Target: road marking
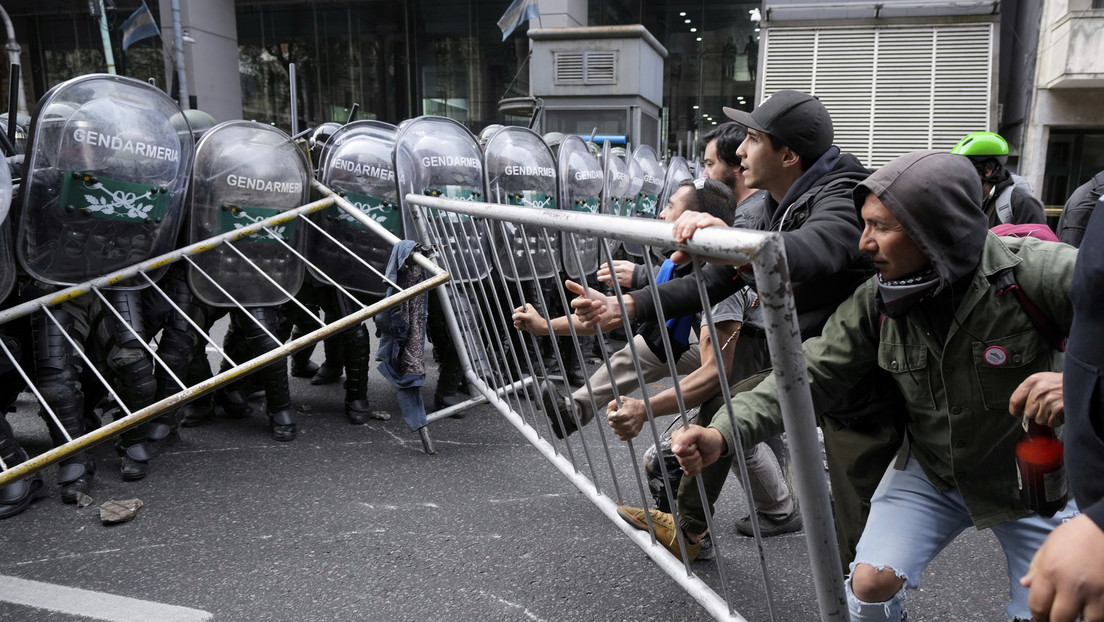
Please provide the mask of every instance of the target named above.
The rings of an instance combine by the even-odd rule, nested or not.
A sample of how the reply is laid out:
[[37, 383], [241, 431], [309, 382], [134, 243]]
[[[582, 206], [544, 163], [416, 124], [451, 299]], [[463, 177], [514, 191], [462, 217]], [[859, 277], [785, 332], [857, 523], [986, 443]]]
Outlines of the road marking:
[[0, 575], [0, 601], [110, 622], [146, 622], [153, 619], [162, 622], [204, 622], [212, 619], [213, 615], [206, 611], [146, 601], [104, 593], [22, 579]]

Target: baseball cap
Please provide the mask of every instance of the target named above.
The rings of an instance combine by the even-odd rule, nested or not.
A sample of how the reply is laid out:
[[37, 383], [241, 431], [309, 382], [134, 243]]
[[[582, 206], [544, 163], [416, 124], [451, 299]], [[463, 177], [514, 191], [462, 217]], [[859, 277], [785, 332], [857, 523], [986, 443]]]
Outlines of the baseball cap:
[[831, 117], [825, 107], [816, 97], [793, 90], [780, 90], [766, 98], [751, 113], [728, 107], [722, 108], [728, 117], [744, 126], [775, 136], [799, 155], [807, 168], [833, 145], [834, 133]]

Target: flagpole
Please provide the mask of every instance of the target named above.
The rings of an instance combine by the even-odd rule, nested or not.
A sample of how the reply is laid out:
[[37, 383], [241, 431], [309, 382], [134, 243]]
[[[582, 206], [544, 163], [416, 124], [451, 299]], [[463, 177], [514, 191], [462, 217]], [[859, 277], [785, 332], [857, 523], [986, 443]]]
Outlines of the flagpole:
[[179, 94], [179, 105], [182, 110], [186, 110], [190, 108], [190, 96], [188, 90], [184, 57], [182, 28], [180, 14], [180, 7], [179, 0], [172, 0], [171, 4], [174, 35], [174, 45], [175, 49], [174, 56], [178, 76]]
[[99, 25], [107, 70], [108, 74], [116, 74], [114, 58], [103, 0], [97, 0], [99, 11]]

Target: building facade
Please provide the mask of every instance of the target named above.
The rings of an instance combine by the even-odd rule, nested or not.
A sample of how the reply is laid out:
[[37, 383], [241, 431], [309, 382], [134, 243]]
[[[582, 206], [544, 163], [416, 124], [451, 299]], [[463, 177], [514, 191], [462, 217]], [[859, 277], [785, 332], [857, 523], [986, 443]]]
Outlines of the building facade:
[[[748, 108], [776, 89], [797, 87], [824, 99], [836, 119], [838, 144], [873, 167], [910, 148], [949, 148], [968, 131], [997, 130], [1011, 143], [1011, 166], [1030, 180], [1047, 205], [1060, 205], [1072, 189], [1104, 166], [1104, 51], [1104, 0], [996, 0], [968, 3], [922, 0], [714, 2], [686, 0], [539, 0], [540, 15], [504, 38], [497, 24], [509, 0], [176, 0], [181, 11], [174, 17], [172, 0], [150, 4], [163, 33], [121, 49], [121, 23], [142, 4], [132, 0], [8, 0], [4, 3], [18, 47], [27, 107], [55, 84], [79, 74], [107, 71], [109, 60], [117, 73], [157, 82], [220, 120], [243, 118], [269, 122], [289, 131], [347, 119], [354, 104], [359, 116], [396, 123], [423, 114], [446, 115], [477, 131], [490, 124], [529, 123], [526, 107], [502, 105], [503, 100], [572, 92], [586, 98], [586, 89], [547, 83], [531, 53], [560, 28], [623, 28], [638, 25], [662, 68], [638, 90], [649, 91], [625, 124], [640, 120], [631, 142], [652, 144], [663, 154], [695, 155], [700, 134], [723, 120], [722, 106]], [[546, 117], [538, 129], [589, 130], [616, 126], [621, 116], [594, 108], [595, 123], [565, 113]], [[174, 25], [180, 24], [181, 55], [176, 52]], [[294, 88], [296, 119], [291, 117]]]

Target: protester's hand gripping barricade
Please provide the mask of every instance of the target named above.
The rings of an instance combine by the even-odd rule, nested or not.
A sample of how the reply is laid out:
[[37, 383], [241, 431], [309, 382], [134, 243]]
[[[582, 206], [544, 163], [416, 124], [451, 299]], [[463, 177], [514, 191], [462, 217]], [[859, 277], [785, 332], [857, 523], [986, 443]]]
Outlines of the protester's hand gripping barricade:
[[[162, 92], [144, 82], [116, 76], [89, 75], [58, 84], [36, 106], [29, 135], [16, 249], [20, 264], [29, 277], [22, 295], [31, 299], [105, 274], [172, 250], [181, 224], [193, 146], [191, 132], [178, 130], [171, 121], [180, 109]], [[117, 390], [111, 397], [121, 414], [148, 406], [155, 397], [153, 362], [145, 350], [140, 291], [159, 278], [165, 269], [156, 269], [139, 278], [116, 281], [95, 294], [60, 304], [54, 312], [34, 317], [36, 379], [48, 408], [43, 408], [56, 446], [85, 433], [85, 412], [109, 392], [95, 386], [81, 388], [80, 376], [98, 366], [105, 367]], [[141, 428], [131, 428], [117, 439], [123, 479], [133, 480], [145, 477], [151, 455]], [[58, 477], [64, 501], [72, 502], [89, 487], [96, 466], [85, 456], [75, 456], [61, 466]], [[77, 349], [85, 349], [95, 360], [77, 354]]]
[[[318, 169], [319, 182], [340, 194], [359, 211], [398, 238], [404, 237], [404, 228], [393, 165], [393, 152], [397, 127], [379, 121], [356, 121], [336, 129], [325, 143]], [[311, 216], [318, 229], [310, 231], [309, 240], [323, 236], [334, 243], [308, 243], [307, 252], [310, 273], [319, 284], [333, 281], [326, 293], [339, 317], [346, 317], [356, 310], [358, 302], [375, 302], [386, 295], [388, 287], [382, 273], [391, 255], [391, 248], [374, 231], [335, 205]], [[370, 334], [363, 322], [342, 335], [340, 352], [346, 376], [345, 389], [345, 415], [352, 424], [363, 424], [373, 416], [367, 393], [371, 351]]]

